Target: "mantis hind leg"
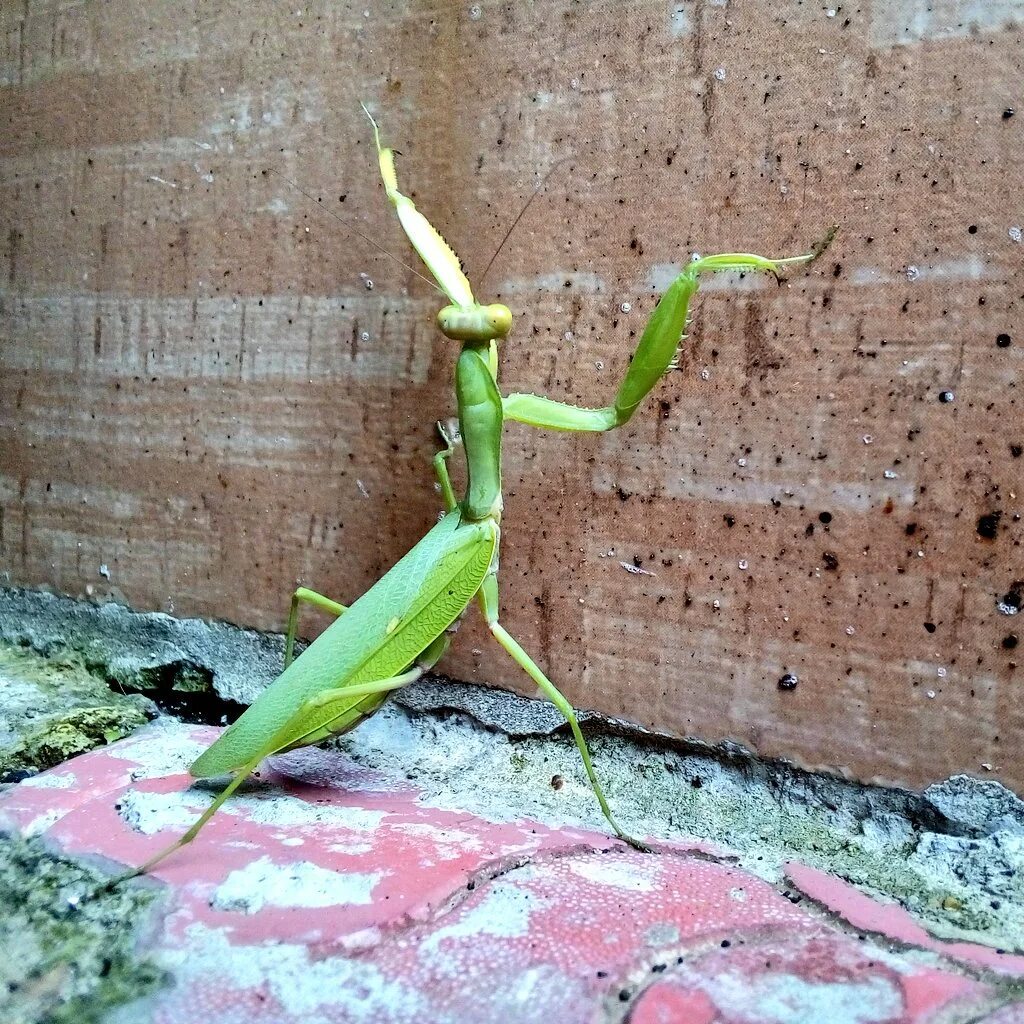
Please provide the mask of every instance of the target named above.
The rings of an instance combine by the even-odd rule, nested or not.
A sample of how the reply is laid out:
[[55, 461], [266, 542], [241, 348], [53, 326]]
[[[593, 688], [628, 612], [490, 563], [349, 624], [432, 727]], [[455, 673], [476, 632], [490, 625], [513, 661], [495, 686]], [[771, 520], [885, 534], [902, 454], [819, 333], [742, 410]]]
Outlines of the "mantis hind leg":
[[346, 607], [316, 592], [304, 587], [298, 587], [293, 594], [290, 606], [284, 661], [284, 669], [290, 665], [294, 657], [294, 648], [297, 630], [300, 603], [308, 604], [330, 614], [339, 617], [346, 611]]
[[613, 815], [602, 787], [597, 777], [589, 750], [574, 710], [570, 703], [520, 645], [498, 622], [497, 578], [489, 575], [481, 588], [480, 599], [489, 630], [497, 641], [510, 656], [533, 680], [552, 704], [562, 713], [570, 728], [592, 789], [605, 817], [619, 838], [641, 852], [650, 852], [650, 847], [632, 837], [621, 828]]
[[413, 682], [434, 666], [447, 650], [450, 638], [444, 633], [427, 647], [410, 670], [389, 679], [372, 681], [323, 691], [300, 706], [293, 717], [280, 731], [287, 732], [311, 716], [325, 718], [324, 724], [318, 728], [308, 729], [286, 744], [272, 742], [256, 759], [238, 769], [229, 783], [195, 822], [181, 837], [136, 868], [115, 878], [106, 888], [112, 888], [122, 882], [146, 873], [173, 853], [194, 840], [201, 830], [239, 786], [254, 771], [265, 756], [302, 746], [307, 746], [352, 728], [367, 716], [368, 712], [359, 712], [352, 707], [354, 699], [386, 694]]
[[241, 784], [258, 766], [259, 760], [244, 766], [235, 773], [231, 781], [197, 820], [181, 837], [136, 868], [120, 875], [108, 884], [107, 888], [112, 888], [125, 881], [147, 873], [167, 857], [192, 841], [206, 824]]
[[[394, 677], [324, 690], [302, 704], [291, 719], [281, 728], [279, 735], [292, 734], [293, 738], [283, 744], [272, 744], [273, 748], [268, 753], [277, 753], [318, 743], [328, 738], [341, 735], [354, 728], [377, 711], [388, 693], [406, 686], [420, 678], [436, 664], [448, 648], [450, 640], [447, 634], [442, 634], [425, 649], [408, 670]], [[378, 696], [382, 698], [362, 708], [359, 699]]]

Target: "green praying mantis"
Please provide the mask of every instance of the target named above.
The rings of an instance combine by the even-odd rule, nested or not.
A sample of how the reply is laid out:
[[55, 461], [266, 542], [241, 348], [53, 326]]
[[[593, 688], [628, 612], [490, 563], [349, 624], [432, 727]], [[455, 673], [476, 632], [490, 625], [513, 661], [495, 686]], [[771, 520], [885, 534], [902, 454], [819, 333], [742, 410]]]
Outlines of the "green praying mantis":
[[[454, 374], [460, 436], [466, 464], [466, 488], [461, 501], [456, 495], [446, 466], [457, 446], [439, 424], [445, 446], [432, 460], [446, 511], [434, 527], [369, 590], [348, 607], [303, 587], [291, 599], [283, 671], [258, 698], [191, 766], [195, 779], [231, 775], [232, 779], [185, 834], [123, 878], [143, 873], [189, 842], [266, 757], [344, 734], [375, 713], [390, 693], [413, 682], [436, 665], [447, 650], [454, 627], [475, 600], [494, 639], [566, 718], [600, 809], [617, 836], [637, 848], [646, 849], [619, 826], [600, 783], [573, 707], [500, 621], [498, 571], [502, 508], [501, 445], [504, 420], [556, 431], [600, 432], [624, 425], [674, 362], [701, 274], [714, 271], [767, 271], [778, 275], [781, 266], [813, 260], [828, 241], [806, 255], [774, 260], [742, 252], [694, 258], [667, 288], [652, 313], [611, 406], [585, 408], [530, 394], [501, 395], [498, 386], [498, 344], [512, 330], [512, 312], [503, 304], [479, 305], [454, 251], [398, 186], [393, 150], [382, 145], [378, 126], [364, 105], [372, 126], [383, 187], [409, 240], [449, 303], [436, 316], [440, 332], [461, 345]], [[299, 610], [304, 603], [336, 618], [296, 659], [294, 651]]]

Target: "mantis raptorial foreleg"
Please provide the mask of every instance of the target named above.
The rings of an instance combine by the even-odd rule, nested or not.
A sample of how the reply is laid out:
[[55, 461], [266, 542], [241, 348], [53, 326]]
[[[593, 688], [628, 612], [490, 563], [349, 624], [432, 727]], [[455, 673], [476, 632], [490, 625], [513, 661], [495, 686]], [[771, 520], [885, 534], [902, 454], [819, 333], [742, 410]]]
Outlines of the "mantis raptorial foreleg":
[[433, 459], [433, 466], [441, 490], [446, 512], [453, 512], [458, 506], [458, 501], [453, 488], [447, 466], [447, 461], [455, 451], [455, 444], [442, 423], [438, 422], [437, 427], [438, 432], [447, 446], [436, 453]]
[[345, 606], [305, 587], [298, 587], [293, 594], [290, 606], [286, 640], [284, 660], [284, 668], [288, 667], [293, 659], [300, 603], [306, 603], [338, 618], [347, 610]]
[[503, 416], [532, 426], [563, 431], [592, 432], [606, 431], [622, 425], [630, 419], [640, 403], [672, 365], [686, 325], [690, 300], [697, 290], [700, 274], [710, 271], [767, 271], [778, 275], [780, 268], [788, 264], [805, 263], [815, 258], [816, 254], [773, 260], [753, 254], [729, 253], [695, 259], [680, 274], [662, 296], [650, 318], [612, 405], [600, 408], [586, 408], [531, 394], [511, 394], [503, 400]]

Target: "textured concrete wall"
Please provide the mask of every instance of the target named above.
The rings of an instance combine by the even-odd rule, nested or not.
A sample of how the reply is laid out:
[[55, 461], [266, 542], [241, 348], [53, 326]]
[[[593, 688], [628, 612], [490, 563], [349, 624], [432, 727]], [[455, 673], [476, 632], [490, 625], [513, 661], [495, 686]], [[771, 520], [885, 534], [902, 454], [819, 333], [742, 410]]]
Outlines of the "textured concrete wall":
[[[693, 250], [801, 251], [833, 221], [843, 230], [826, 258], [782, 288], [767, 280], [717, 281], [703, 292], [681, 366], [625, 431], [580, 438], [507, 428], [503, 593], [506, 622], [574, 701], [677, 734], [735, 738], [765, 753], [914, 784], [966, 769], [1024, 786], [1024, 728], [1013, 604], [1021, 602], [1021, 276], [1022, 19], [1018, 2], [872, 0], [849, 6], [726, 0], [517, 4], [26, 2], [2, 7], [0, 181], [0, 567], [10, 582], [280, 630], [295, 581], [350, 601], [424, 531], [440, 507], [429, 472], [434, 420], [451, 413], [452, 346], [432, 326], [438, 295], [311, 205], [268, 169], [300, 182], [412, 262], [378, 185], [361, 98], [378, 111], [405, 184], [478, 277], [527, 194], [558, 159], [567, 156], [496, 261], [480, 294], [504, 298], [519, 317], [504, 350], [503, 386], [599, 405], [611, 395], [659, 288]], [[462, 631], [449, 671], [522, 688], [522, 679], [477, 626]], [[776, 687], [785, 672], [800, 677], [793, 691]]]

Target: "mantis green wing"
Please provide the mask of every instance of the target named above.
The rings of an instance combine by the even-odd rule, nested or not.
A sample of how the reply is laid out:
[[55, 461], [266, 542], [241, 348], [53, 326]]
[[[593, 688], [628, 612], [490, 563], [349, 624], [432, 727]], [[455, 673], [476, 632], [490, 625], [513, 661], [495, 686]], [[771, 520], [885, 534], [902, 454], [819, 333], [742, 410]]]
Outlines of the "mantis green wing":
[[460, 509], [452, 509], [399, 562], [325, 630], [189, 768], [193, 777], [202, 778], [232, 773], [232, 780], [184, 835], [138, 867], [112, 880], [111, 885], [146, 872], [196, 835], [264, 757], [348, 731], [378, 710], [388, 693], [414, 680], [439, 659], [448, 645], [447, 631], [477, 593], [491, 568], [500, 530], [493, 520], [466, 522]]
[[331, 624], [190, 767], [191, 775], [202, 778], [238, 771], [269, 754], [315, 742], [351, 727], [378, 709], [387, 693], [359, 695], [346, 702], [341, 694], [331, 702], [317, 701], [318, 695], [398, 676], [435, 642], [465, 610], [487, 573], [497, 541], [498, 529], [492, 522], [465, 523], [459, 511], [446, 514], [393, 568]]

